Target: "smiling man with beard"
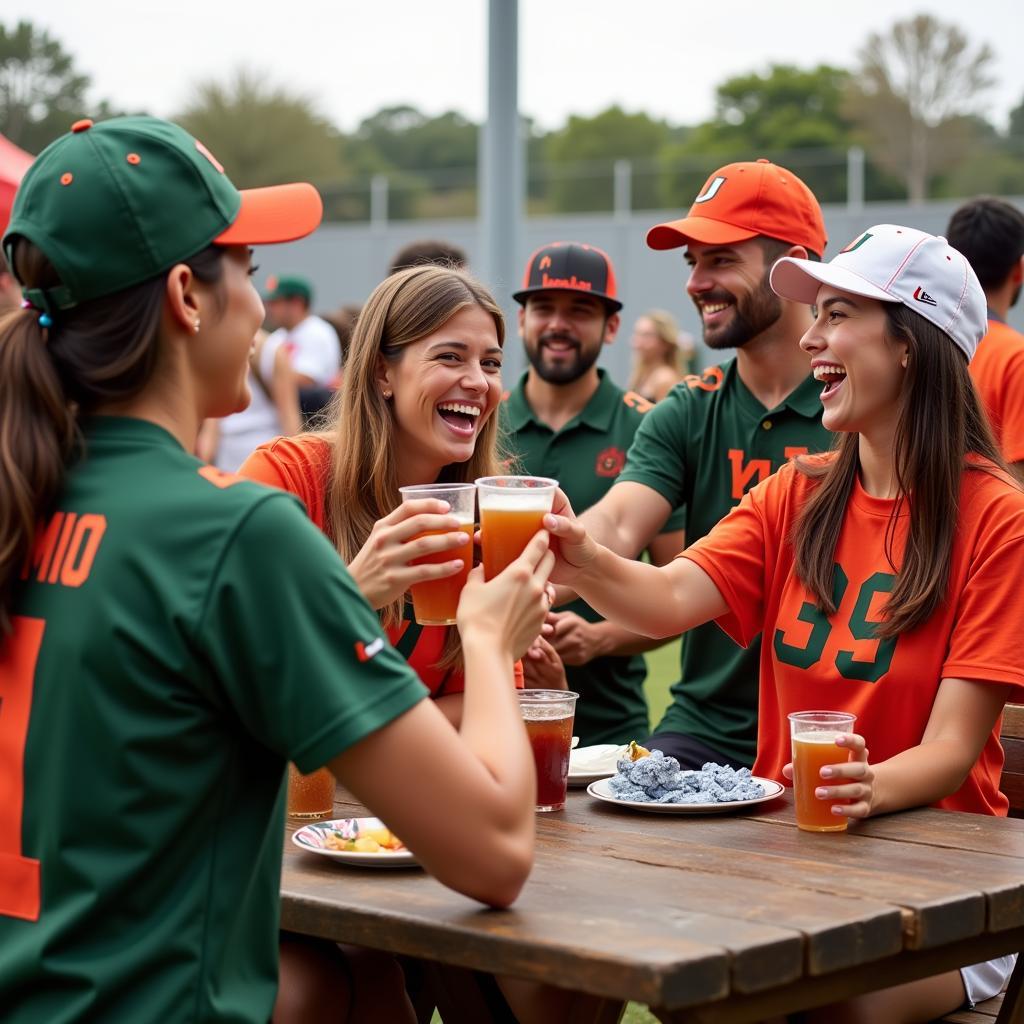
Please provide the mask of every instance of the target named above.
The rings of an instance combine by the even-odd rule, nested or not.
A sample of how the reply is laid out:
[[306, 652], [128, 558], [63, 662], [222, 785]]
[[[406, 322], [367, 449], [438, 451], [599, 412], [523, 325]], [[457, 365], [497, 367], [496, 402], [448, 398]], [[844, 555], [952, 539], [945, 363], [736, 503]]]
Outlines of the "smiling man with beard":
[[[656, 251], [683, 247], [690, 270], [686, 290], [700, 313], [705, 344], [714, 350], [736, 349], [736, 357], [683, 380], [645, 418], [630, 449], [627, 466], [604, 499], [581, 516], [593, 538], [623, 555], [634, 556], [661, 530], [673, 509], [686, 505], [686, 542], [703, 537], [750, 489], [796, 454], [827, 449], [832, 437], [821, 425], [820, 385], [811, 376], [809, 361], [797, 344], [813, 321], [808, 307], [779, 298], [769, 287], [769, 268], [783, 255], [820, 260], [827, 241], [819, 203], [804, 183], [789, 171], [765, 160], [729, 164], [711, 175], [684, 219], [652, 227], [647, 242]], [[652, 736], [643, 742], [678, 758], [684, 768], [700, 768], [705, 761], [750, 767], [755, 755], [760, 639], [741, 650], [712, 622], [688, 632], [683, 645], [681, 681], [672, 686], [672, 702]]]
[[[627, 452], [650, 403], [634, 393], [623, 392], [596, 364], [603, 346], [613, 342], [620, 323], [614, 268], [606, 253], [588, 244], [560, 242], [541, 247], [528, 261], [522, 289], [512, 296], [521, 304], [519, 327], [530, 366], [502, 405], [504, 424], [521, 471], [558, 479], [576, 509], [587, 508], [606, 493], [624, 467]], [[643, 690], [645, 667], [639, 653], [660, 644], [604, 621], [581, 600], [550, 616], [555, 630], [549, 639], [565, 665], [569, 688], [581, 694], [574, 727], [583, 744], [623, 743], [648, 731], [648, 712]], [[671, 559], [682, 546], [681, 514], [667, 520], [650, 543], [651, 558], [659, 565]], [[538, 673], [538, 662], [523, 659], [528, 682]]]

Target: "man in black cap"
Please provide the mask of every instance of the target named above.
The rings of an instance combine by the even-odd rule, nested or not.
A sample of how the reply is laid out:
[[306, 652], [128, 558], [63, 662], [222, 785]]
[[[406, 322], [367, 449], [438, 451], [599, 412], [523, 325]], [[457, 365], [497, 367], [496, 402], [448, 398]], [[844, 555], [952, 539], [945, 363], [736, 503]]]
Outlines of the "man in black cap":
[[[502, 405], [504, 420], [521, 471], [557, 479], [577, 510], [585, 509], [605, 495], [623, 468], [627, 451], [649, 403], [636, 394], [623, 392], [596, 364], [602, 348], [614, 341], [620, 321], [614, 268], [607, 254], [594, 246], [559, 241], [538, 249], [528, 260], [522, 288], [512, 296], [520, 303], [519, 326], [530, 366]], [[639, 653], [658, 644], [604, 621], [581, 600], [552, 615], [555, 631], [550, 640], [565, 664], [569, 688], [581, 694], [574, 729], [584, 745], [604, 742], [621, 743], [647, 734], [648, 712], [643, 690], [645, 667]], [[677, 515], [651, 543], [651, 556], [659, 564], [673, 557], [683, 546]], [[528, 679], [538, 668], [528, 657], [524, 663]]]

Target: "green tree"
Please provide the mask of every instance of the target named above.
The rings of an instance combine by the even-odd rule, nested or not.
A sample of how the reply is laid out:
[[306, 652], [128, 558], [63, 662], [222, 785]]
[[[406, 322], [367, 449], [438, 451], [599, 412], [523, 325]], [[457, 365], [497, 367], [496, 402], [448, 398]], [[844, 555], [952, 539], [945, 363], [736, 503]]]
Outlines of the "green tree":
[[472, 216], [475, 211], [475, 188], [478, 135], [478, 126], [458, 112], [449, 111], [436, 116], [426, 115], [414, 106], [404, 104], [383, 108], [362, 121], [353, 135], [346, 139], [346, 151], [352, 164], [362, 174], [384, 173], [389, 181], [389, 212], [396, 218], [418, 216]]
[[55, 138], [66, 132], [74, 121], [84, 116], [110, 116], [110, 108], [103, 104], [98, 112], [90, 111], [85, 100], [90, 78], [75, 71], [72, 58], [48, 32], [35, 28], [30, 22], [20, 21], [10, 30], [0, 23], [0, 131], [13, 142], [31, 153], [37, 153]]
[[227, 82], [208, 81], [197, 85], [190, 103], [175, 119], [191, 133], [204, 142], [224, 165], [232, 179], [241, 188], [257, 187], [297, 180], [310, 180], [319, 184], [337, 183], [346, 177], [346, 166], [342, 158], [339, 134], [308, 98], [262, 82], [254, 72], [241, 69]]
[[952, 169], [961, 158], [965, 141], [971, 138], [970, 114], [974, 112], [981, 96], [993, 83], [989, 75], [993, 54], [987, 44], [975, 49], [960, 28], [923, 14], [894, 24], [886, 34], [870, 33], [859, 53], [860, 67], [848, 93], [847, 112], [866, 130], [871, 154], [878, 163], [903, 179], [911, 202], [923, 202], [931, 179], [938, 173]]
[[560, 212], [611, 210], [613, 201], [614, 162], [619, 159], [628, 159], [634, 163], [632, 205], [641, 209], [656, 206], [657, 182], [653, 175], [643, 173], [646, 163], [652, 162], [659, 151], [670, 139], [670, 128], [665, 122], [653, 119], [644, 113], [627, 113], [616, 105], [592, 117], [571, 116], [563, 128], [548, 135], [543, 146], [550, 183], [547, 190], [553, 208]]
[[753, 72], [728, 79], [717, 88], [714, 117], [692, 129], [685, 138], [664, 148], [660, 157], [663, 205], [688, 205], [712, 170], [728, 162], [765, 157], [783, 164], [799, 174], [822, 201], [838, 201], [846, 195], [846, 151], [856, 140], [853, 122], [842, 113], [843, 99], [850, 76], [846, 70], [826, 65], [804, 70], [789, 65], [773, 65], [764, 73]]

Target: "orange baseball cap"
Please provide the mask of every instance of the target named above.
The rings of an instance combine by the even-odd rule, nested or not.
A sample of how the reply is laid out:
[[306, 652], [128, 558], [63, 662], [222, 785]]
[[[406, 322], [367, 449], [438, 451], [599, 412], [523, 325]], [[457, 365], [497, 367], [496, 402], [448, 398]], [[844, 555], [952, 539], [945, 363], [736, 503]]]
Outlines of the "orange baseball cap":
[[666, 250], [696, 242], [706, 244], [732, 244], [762, 235], [802, 246], [819, 257], [824, 253], [827, 238], [821, 209], [814, 195], [802, 180], [792, 172], [763, 158], [753, 162], [739, 162], [727, 165], [712, 173], [696, 198], [685, 218], [651, 227], [647, 235], [647, 245], [654, 250]]

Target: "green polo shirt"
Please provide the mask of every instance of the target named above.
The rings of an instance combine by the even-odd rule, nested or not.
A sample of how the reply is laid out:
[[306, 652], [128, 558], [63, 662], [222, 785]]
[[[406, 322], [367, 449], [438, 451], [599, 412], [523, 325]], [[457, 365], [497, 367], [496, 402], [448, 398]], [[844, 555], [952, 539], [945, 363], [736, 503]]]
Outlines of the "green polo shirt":
[[[688, 544], [705, 535], [750, 489], [798, 453], [827, 450], [833, 437], [821, 424], [820, 383], [809, 376], [776, 408], [767, 410], [740, 380], [735, 359], [684, 379], [644, 419], [619, 480], [641, 483], [660, 493], [673, 507], [687, 506], [686, 536]], [[755, 758], [760, 637], [745, 650], [737, 646], [712, 622], [687, 633], [681, 660], [681, 680], [672, 687], [673, 702], [655, 731], [689, 734], [729, 757], [733, 764], [751, 766]]]
[[[525, 373], [502, 405], [503, 423], [513, 452], [518, 456], [520, 468], [529, 474], [556, 478], [578, 513], [600, 500], [622, 472], [632, 440], [651, 405], [648, 401], [615, 385], [603, 370], [598, 370], [599, 386], [583, 410], [556, 432], [536, 417], [525, 398]], [[648, 711], [643, 690], [646, 669], [642, 656], [609, 656], [595, 659], [584, 666], [565, 666], [570, 689], [580, 693], [574, 729], [584, 745], [609, 742], [622, 743], [645, 736], [648, 731]], [[591, 622], [601, 621], [601, 616], [580, 599], [565, 607]], [[682, 529], [681, 511], [666, 523], [665, 532]]]

